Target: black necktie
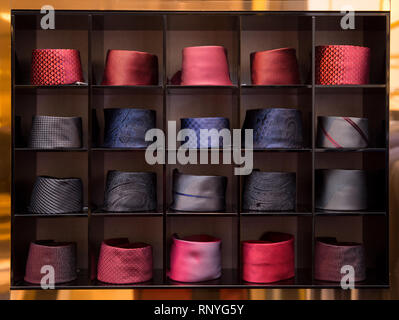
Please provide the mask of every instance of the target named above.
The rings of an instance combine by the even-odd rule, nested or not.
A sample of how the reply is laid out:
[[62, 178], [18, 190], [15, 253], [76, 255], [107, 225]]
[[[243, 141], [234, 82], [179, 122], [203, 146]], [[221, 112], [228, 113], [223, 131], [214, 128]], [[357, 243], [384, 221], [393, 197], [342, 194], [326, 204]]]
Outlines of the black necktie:
[[243, 210], [268, 211], [288, 211], [295, 210], [296, 202], [296, 174], [287, 172], [261, 172], [255, 169], [250, 175], [246, 177], [243, 195]]
[[104, 210], [108, 211], [123, 212], [131, 212], [156, 210], [157, 206], [156, 179], [156, 173], [152, 172], [125, 172], [113, 170], [108, 172], [105, 193]]
[[184, 211], [191, 211], [196, 212], [200, 211], [204, 212], [219, 211], [225, 210], [226, 203], [225, 202], [225, 196], [227, 184], [227, 177], [221, 176], [210, 176], [192, 175], [179, 173], [176, 168], [173, 172], [173, 203], [171, 207], [173, 210]]
[[77, 178], [58, 178], [42, 176], [38, 176], [36, 179], [31, 196], [29, 211], [33, 213], [43, 214], [81, 212], [83, 208], [83, 187], [81, 179]]
[[32, 127], [28, 145], [31, 148], [47, 149], [60, 148], [82, 148], [82, 119], [79, 117], [63, 117], [41, 116], [34, 116], [32, 122]]

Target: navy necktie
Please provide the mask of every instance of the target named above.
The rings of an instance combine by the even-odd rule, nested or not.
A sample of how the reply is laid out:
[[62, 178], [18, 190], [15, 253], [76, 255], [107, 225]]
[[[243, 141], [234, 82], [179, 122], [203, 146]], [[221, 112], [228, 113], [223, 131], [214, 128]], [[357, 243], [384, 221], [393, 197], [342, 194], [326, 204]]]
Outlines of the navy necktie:
[[109, 148], [145, 148], [152, 142], [145, 141], [145, 133], [156, 126], [155, 114], [154, 110], [127, 108], [113, 108], [111, 109], [104, 109], [105, 125], [104, 142], [103, 146]]
[[[181, 119], [181, 129], [192, 129], [196, 134], [185, 139], [186, 147], [191, 148], [223, 148], [223, 140], [221, 136], [219, 136], [219, 131], [223, 129], [230, 129], [229, 119], [220, 117], [209, 117], [205, 118], [185, 118]], [[200, 129], [209, 129], [207, 130], [216, 129], [218, 133], [211, 132], [209, 138], [204, 141], [200, 141]], [[224, 146], [227, 147], [227, 145]]]
[[225, 210], [226, 203], [225, 202], [225, 196], [227, 184], [227, 178], [223, 176], [207, 176], [183, 174], [179, 172], [176, 168], [173, 172], [173, 203], [171, 207], [173, 210], [182, 211], [191, 211], [196, 212], [200, 211], [204, 212], [219, 211]]
[[[302, 148], [303, 146], [301, 111], [295, 109], [281, 108], [269, 108], [267, 109], [261, 109], [247, 110], [245, 120], [243, 125], [243, 129], [253, 129], [253, 147], [262, 149], [267, 148]], [[246, 141], [243, 137], [242, 142]], [[243, 130], [242, 134], [244, 135], [245, 131]]]
[[123, 212], [131, 212], [156, 210], [157, 205], [156, 182], [156, 173], [152, 172], [125, 172], [113, 170], [112, 171], [108, 171], [105, 192], [104, 210], [108, 211]]

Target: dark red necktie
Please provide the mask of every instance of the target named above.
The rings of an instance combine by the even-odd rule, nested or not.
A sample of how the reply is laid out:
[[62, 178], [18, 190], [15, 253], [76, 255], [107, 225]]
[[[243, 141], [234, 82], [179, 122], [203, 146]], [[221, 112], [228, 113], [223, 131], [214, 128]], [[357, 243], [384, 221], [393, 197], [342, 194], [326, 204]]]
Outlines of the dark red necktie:
[[300, 83], [300, 78], [298, 64], [296, 56], [296, 50], [292, 48], [283, 48], [279, 49], [256, 52], [251, 53], [250, 57], [251, 65], [251, 79], [253, 85], [294, 85]]
[[123, 50], [108, 50], [102, 85], [148, 85], [158, 85], [158, 59], [156, 55], [144, 52]]
[[347, 45], [330, 45], [326, 46], [316, 46], [316, 83], [323, 85], [346, 85], [344, 84], [360, 85], [369, 83], [370, 57], [370, 49], [371, 48]]
[[60, 242], [55, 242], [51, 240], [44, 240], [40, 241], [31, 242], [26, 266], [26, 270], [24, 280], [31, 283], [40, 284], [42, 279], [46, 273], [42, 273], [42, 266], [50, 266], [54, 268], [54, 283], [62, 283], [71, 281], [77, 279], [76, 266], [76, 243]]
[[153, 275], [153, 267], [152, 246], [144, 243], [129, 243], [128, 238], [118, 238], [114, 239], [104, 240], [101, 246], [98, 262], [97, 275], [98, 280], [108, 283], [123, 284], [135, 283], [149, 281]]
[[84, 82], [81, 64], [79, 51], [74, 49], [35, 49], [32, 53], [31, 78], [31, 83], [34, 85], [60, 85], [73, 84], [79, 82]]
[[242, 275], [244, 281], [257, 283], [269, 283], [291, 278], [295, 276], [295, 261], [294, 238], [292, 235], [283, 233], [273, 232], [267, 232], [261, 241], [242, 241], [243, 276]]

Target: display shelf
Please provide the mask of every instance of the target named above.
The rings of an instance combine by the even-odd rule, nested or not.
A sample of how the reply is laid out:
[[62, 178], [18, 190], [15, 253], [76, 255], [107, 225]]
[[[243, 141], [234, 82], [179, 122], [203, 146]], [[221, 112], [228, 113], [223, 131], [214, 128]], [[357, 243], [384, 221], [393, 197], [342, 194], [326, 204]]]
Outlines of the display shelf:
[[[40, 285], [27, 284], [23, 279], [29, 243], [36, 239], [51, 239], [77, 242], [79, 277], [75, 282], [55, 285], [57, 289], [242, 288], [249, 289], [322, 288], [339, 288], [341, 284], [317, 281], [313, 277], [314, 239], [318, 236], [336, 236], [340, 240], [364, 242], [367, 254], [367, 280], [354, 284], [356, 288], [389, 288], [388, 248], [389, 218], [388, 178], [389, 174], [389, 12], [355, 12], [356, 30], [341, 30], [339, 12], [246, 12], [56, 11], [56, 30], [41, 30], [39, 11], [12, 10], [12, 117], [21, 116], [22, 145], [15, 144], [15, 120], [13, 120], [12, 181], [12, 273], [11, 290], [40, 289]], [[245, 176], [234, 176], [235, 163], [212, 165], [147, 164], [144, 159], [145, 149], [103, 148], [104, 123], [103, 110], [109, 108], [142, 108], [156, 110], [156, 127], [167, 133], [168, 121], [176, 121], [176, 130], [180, 130], [180, 119], [194, 117], [225, 117], [229, 119], [231, 129], [241, 129], [247, 110], [274, 107], [296, 108], [302, 112], [303, 148], [253, 149], [253, 168], [263, 171], [295, 172], [297, 181], [296, 207], [292, 212], [253, 212], [242, 209], [242, 198]], [[241, 279], [241, 241], [259, 239], [265, 231], [289, 232], [295, 236], [296, 278], [268, 284], [248, 283]], [[128, 237], [130, 241], [147, 242], [153, 246], [154, 278], [144, 283], [121, 285], [102, 283], [86, 270], [96, 270], [95, 262], [102, 240], [115, 237]], [[203, 233], [222, 238], [222, 278], [200, 283], [180, 283], [167, 278], [171, 237], [175, 232], [182, 236]], [[321, 211], [315, 208], [315, 170], [323, 168], [364, 169], [369, 173], [369, 209], [362, 211]], [[351, 44], [371, 47], [370, 85], [316, 85], [315, 80], [315, 46], [327, 44]], [[108, 170], [137, 171], [152, 171], [157, 173], [157, 211], [115, 213], [101, 211]], [[222, 212], [177, 212], [169, 208], [172, 202], [172, 172], [176, 167], [183, 173], [223, 175], [227, 177], [226, 210]], [[223, 45], [227, 50], [232, 86], [192, 86], [172, 85], [170, 80], [181, 67], [183, 47], [200, 45]], [[44, 215], [26, 213], [36, 175], [75, 176], [82, 178], [84, 189], [84, 206], [90, 209], [79, 213]], [[31, 55], [34, 48], [74, 48], [80, 50], [85, 85], [36, 86], [29, 83]], [[138, 50], [156, 54], [158, 58], [158, 84], [146, 86], [110, 86], [101, 84], [108, 49]], [[83, 147], [78, 149], [32, 149], [26, 147], [33, 115], [81, 116], [83, 125]], [[251, 85], [250, 52], [290, 47], [296, 48], [301, 80], [297, 85]], [[365, 117], [369, 119], [369, 148], [323, 149], [316, 146], [317, 116], [342, 116]], [[177, 141], [176, 148], [165, 146], [166, 151], [173, 151], [181, 145]], [[223, 150], [217, 150], [221, 164]]]

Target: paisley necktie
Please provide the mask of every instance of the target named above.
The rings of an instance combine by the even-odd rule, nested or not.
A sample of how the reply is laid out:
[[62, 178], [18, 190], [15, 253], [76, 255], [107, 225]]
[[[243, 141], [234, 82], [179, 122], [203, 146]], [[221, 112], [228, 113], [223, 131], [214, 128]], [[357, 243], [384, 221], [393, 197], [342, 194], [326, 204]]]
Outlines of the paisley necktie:
[[187, 47], [182, 50], [182, 70], [177, 72], [172, 79], [172, 84], [191, 85], [220, 85], [228, 86], [232, 85], [230, 78], [227, 51], [223, 46], [197, 46], [193, 47]]
[[370, 61], [370, 49], [371, 48], [347, 45], [329, 45], [325, 46], [317, 46], [315, 51], [316, 57], [316, 84], [325, 85], [346, 85], [344, 84], [360, 85], [369, 83]]
[[150, 141], [145, 141], [146, 132], [151, 129], [155, 128], [156, 123], [154, 110], [139, 109], [131, 108], [112, 108], [110, 109], [104, 109], [105, 126], [104, 141], [103, 146], [109, 148], [145, 148], [153, 142]]
[[156, 173], [152, 172], [126, 172], [113, 170], [108, 172], [104, 199], [104, 210], [108, 211], [123, 212], [132, 212], [156, 210], [157, 206], [156, 181]]
[[243, 272], [242, 276], [244, 281], [259, 283], [269, 283], [289, 279], [295, 276], [295, 260], [294, 237], [289, 234], [274, 232], [268, 232], [258, 241], [242, 241], [242, 256]]
[[81, 179], [77, 178], [59, 178], [43, 176], [37, 176], [33, 189], [31, 197], [29, 211], [33, 213], [42, 214], [53, 214], [77, 212], [81, 212], [83, 209], [83, 187]]
[[122, 284], [137, 283], [151, 280], [153, 275], [153, 265], [152, 246], [144, 243], [129, 243], [128, 238], [116, 238], [102, 241], [98, 262], [97, 271], [97, 279], [105, 283]]
[[296, 204], [296, 173], [284, 172], [262, 172], [254, 169], [251, 174], [246, 177], [244, 186], [243, 197], [243, 210], [266, 211], [290, 211], [295, 210]]
[[82, 119], [79, 117], [63, 117], [41, 116], [33, 116], [32, 125], [28, 146], [30, 148], [46, 149], [65, 148], [82, 148]]
[[316, 199], [315, 206], [317, 209], [328, 210], [354, 210], [354, 211], [367, 209], [367, 181], [366, 172], [361, 170], [326, 169], [318, 169], [316, 172]]
[[79, 51], [74, 49], [35, 49], [32, 53], [31, 76], [31, 84], [36, 85], [63, 85], [84, 82]]
[[221, 240], [215, 237], [206, 235], [196, 235], [180, 238], [175, 234], [172, 239], [172, 244], [170, 254], [170, 269], [168, 276], [173, 280], [181, 282], [199, 282], [211, 280], [219, 278], [221, 275]]
[[102, 85], [117, 85], [121, 86], [136, 85], [158, 85], [158, 60], [157, 56], [146, 52], [123, 50], [108, 50]]
[[299, 68], [296, 56], [296, 50], [293, 48], [282, 48], [278, 49], [256, 52], [251, 53], [250, 57], [251, 67], [251, 79], [253, 85], [293, 85], [300, 84]]
[[318, 117], [317, 138], [317, 146], [321, 148], [364, 148], [368, 147], [368, 119], [364, 118], [344, 117], [320, 116]]
[[[186, 138], [185, 145], [188, 148], [223, 148], [224, 142], [220, 131], [224, 129], [229, 130], [229, 119], [225, 118], [217, 117], [211, 118], [185, 118], [181, 119], [181, 129], [191, 129], [190, 135]], [[205, 141], [201, 141], [200, 129], [205, 130], [209, 130], [209, 136]], [[229, 146], [228, 142], [225, 147]], [[228, 131], [229, 135], [230, 137], [230, 131]]]
[[334, 238], [325, 237], [316, 238], [315, 251], [315, 279], [320, 280], [336, 282], [340, 282], [346, 273], [342, 274], [340, 269], [344, 266], [349, 266], [354, 268], [354, 281], [362, 281], [366, 279], [366, 273], [365, 250], [363, 245], [359, 243], [347, 242], [339, 242]]
[[247, 110], [243, 126], [242, 135], [243, 133], [242, 141], [245, 142], [244, 135], [245, 129], [253, 129], [253, 146], [255, 149], [276, 148], [303, 148], [302, 125], [302, 120], [301, 111], [295, 109], [281, 108], [269, 108], [267, 109], [259, 109]]
[[227, 177], [221, 176], [211, 176], [193, 175], [180, 173], [177, 169], [174, 169], [173, 174], [173, 202], [170, 209], [181, 211], [204, 212], [221, 211], [225, 210], [226, 205], [225, 196], [227, 184]]
[[66, 242], [55, 242], [52, 240], [45, 240], [32, 242], [31, 241], [26, 266], [26, 270], [24, 280], [31, 283], [40, 284], [42, 279], [46, 275], [42, 273], [42, 267], [47, 266], [54, 268], [54, 284], [73, 281], [77, 278], [76, 251], [76, 243]]

